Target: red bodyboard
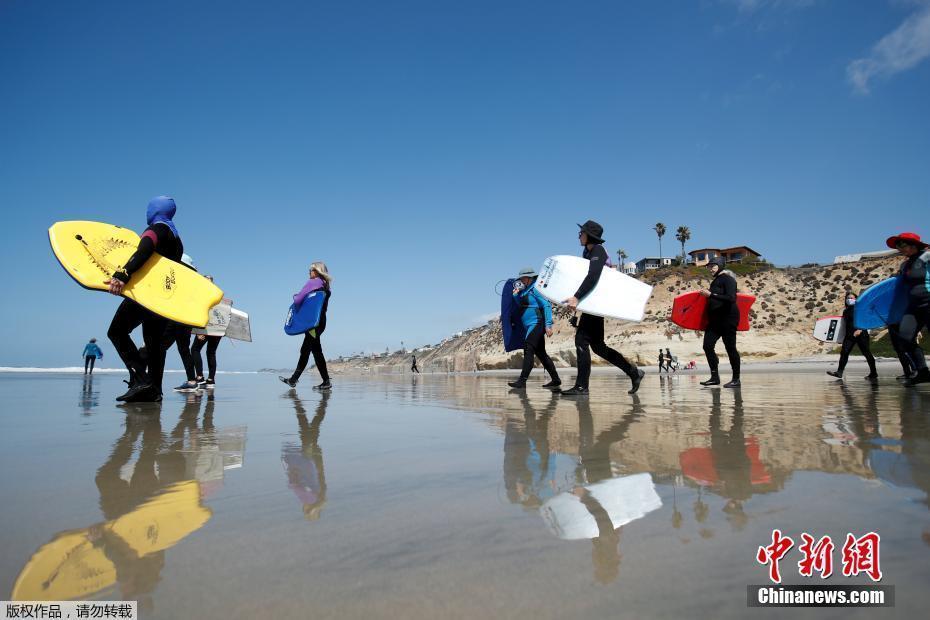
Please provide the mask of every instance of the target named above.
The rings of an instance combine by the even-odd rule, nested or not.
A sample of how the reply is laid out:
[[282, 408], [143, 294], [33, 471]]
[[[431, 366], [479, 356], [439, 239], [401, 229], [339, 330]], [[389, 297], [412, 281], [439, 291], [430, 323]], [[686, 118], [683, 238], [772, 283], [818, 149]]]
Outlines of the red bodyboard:
[[[676, 296], [674, 300], [670, 320], [675, 324], [685, 329], [700, 330], [706, 330], [708, 323], [706, 315], [707, 298], [701, 295], [699, 291], [693, 291]], [[737, 305], [740, 317], [737, 331], [748, 331], [750, 327], [749, 315], [751, 307], [756, 300], [755, 296], [737, 292]]]

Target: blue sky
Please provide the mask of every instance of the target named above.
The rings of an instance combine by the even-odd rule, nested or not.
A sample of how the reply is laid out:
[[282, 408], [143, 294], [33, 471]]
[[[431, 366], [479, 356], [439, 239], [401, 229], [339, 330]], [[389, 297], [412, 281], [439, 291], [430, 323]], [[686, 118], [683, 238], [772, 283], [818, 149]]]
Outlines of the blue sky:
[[623, 246], [633, 260], [659, 251], [651, 227], [659, 220], [669, 226], [663, 253], [675, 251], [674, 227], [689, 225], [692, 246], [748, 244], [779, 265], [831, 260], [837, 254], [881, 248], [886, 235], [910, 228], [930, 237], [930, 3], [917, 1], [753, 0], [679, 2], [417, 1], [73, 3], [0, 2], [0, 136], [0, 183], [5, 197], [3, 347], [0, 365], [75, 365], [87, 336], [103, 338], [117, 299], [81, 289], [66, 276], [49, 251], [45, 229], [57, 219], [95, 219], [142, 230], [147, 200], [165, 192], [178, 201], [177, 224], [189, 253], [252, 318], [256, 343], [221, 347], [221, 368], [291, 367], [299, 342], [280, 327], [291, 295], [301, 286], [310, 260], [325, 259], [336, 279], [324, 349], [331, 355], [431, 343], [481, 320], [498, 306], [493, 283], [551, 254], [578, 252], [575, 222], [600, 220], [611, 254]]

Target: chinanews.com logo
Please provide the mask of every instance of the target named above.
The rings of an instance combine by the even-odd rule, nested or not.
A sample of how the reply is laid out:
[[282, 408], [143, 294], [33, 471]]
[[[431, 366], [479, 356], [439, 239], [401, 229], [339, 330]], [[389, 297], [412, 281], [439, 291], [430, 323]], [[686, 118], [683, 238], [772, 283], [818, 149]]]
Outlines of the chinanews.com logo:
[[[830, 606], [853, 607], [894, 607], [894, 586], [888, 585], [782, 585], [782, 570], [781, 563], [795, 546], [795, 540], [776, 528], [772, 533], [770, 544], [758, 547], [755, 559], [758, 564], [767, 568], [768, 578], [772, 585], [747, 585], [747, 605], [757, 607], [811, 607]], [[860, 536], [848, 532], [839, 552], [840, 565], [836, 573], [848, 578], [864, 575], [877, 584], [883, 579], [880, 562], [880, 535], [874, 531]], [[797, 550], [801, 556], [797, 564], [799, 576], [807, 578], [819, 577], [822, 583], [834, 575], [834, 557], [837, 546], [829, 535], [818, 538], [806, 532], [802, 532]]]

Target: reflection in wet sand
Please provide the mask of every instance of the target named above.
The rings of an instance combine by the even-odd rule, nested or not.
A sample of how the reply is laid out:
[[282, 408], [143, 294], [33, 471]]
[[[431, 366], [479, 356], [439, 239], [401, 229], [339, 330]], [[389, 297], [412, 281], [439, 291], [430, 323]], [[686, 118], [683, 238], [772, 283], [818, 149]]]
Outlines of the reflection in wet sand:
[[313, 419], [308, 422], [305, 409], [295, 390], [290, 390], [287, 395], [293, 402], [299, 429], [300, 445], [288, 442], [283, 445], [281, 459], [287, 476], [288, 486], [302, 504], [304, 517], [309, 521], [319, 520], [323, 508], [326, 503], [326, 483], [322, 448], [319, 445], [320, 428], [326, 413], [327, 404], [331, 394], [327, 392], [321, 392]]
[[[216, 430], [213, 424], [214, 402], [208, 397], [199, 426], [201, 396], [191, 394], [175, 425], [168, 434], [163, 433], [161, 416], [127, 414], [123, 434], [116, 440], [106, 461], [96, 472], [96, 482], [103, 521], [85, 528], [62, 532], [33, 554], [18, 576], [11, 595], [13, 600], [61, 600], [94, 598], [104, 593], [113, 598], [139, 601], [140, 609], [152, 610], [153, 594], [165, 565], [165, 551], [208, 523], [213, 512], [203, 504], [203, 499], [221, 487], [224, 469], [241, 467], [245, 446], [245, 427]], [[109, 590], [117, 585], [117, 593]]]

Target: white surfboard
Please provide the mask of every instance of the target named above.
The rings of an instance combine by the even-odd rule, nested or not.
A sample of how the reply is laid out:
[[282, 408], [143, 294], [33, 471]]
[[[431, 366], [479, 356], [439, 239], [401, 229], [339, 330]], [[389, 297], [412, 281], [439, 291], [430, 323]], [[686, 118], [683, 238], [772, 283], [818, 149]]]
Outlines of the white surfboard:
[[[579, 303], [578, 308], [582, 313], [631, 321], [641, 321], [644, 316], [646, 304], [651, 295], [652, 286], [609, 268], [605, 268], [595, 288]], [[536, 289], [541, 295], [553, 303], [560, 304], [566, 299], [573, 296], [588, 273], [590, 261], [577, 256], [559, 255], [547, 258], [539, 271]]]
[[197, 335], [220, 336], [226, 335], [231, 315], [231, 303], [225, 299], [212, 307], [209, 312], [209, 317], [207, 325], [203, 328], [198, 328], [192, 329], [192, 333]]
[[225, 335], [229, 338], [242, 341], [252, 342], [250, 327], [249, 315], [242, 311], [232, 307], [229, 323]]
[[845, 330], [845, 322], [842, 316], [827, 316], [816, 321], [813, 333], [814, 338], [822, 342], [838, 344], [843, 341]]

